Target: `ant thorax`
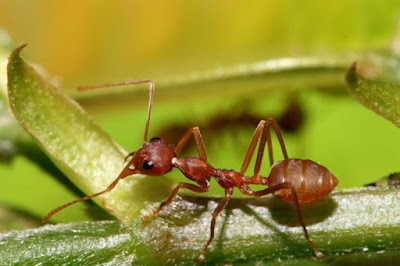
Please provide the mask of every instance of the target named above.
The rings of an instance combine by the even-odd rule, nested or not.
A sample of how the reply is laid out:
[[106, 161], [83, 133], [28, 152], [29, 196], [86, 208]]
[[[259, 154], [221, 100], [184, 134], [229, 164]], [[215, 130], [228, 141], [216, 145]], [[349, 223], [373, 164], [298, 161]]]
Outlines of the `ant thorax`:
[[173, 158], [172, 160], [174, 167], [178, 168], [187, 178], [196, 182], [200, 185], [204, 185], [208, 186], [209, 181], [211, 177], [214, 173], [214, 168], [208, 164], [208, 162], [200, 158], [196, 157], [189, 157], [185, 158]]

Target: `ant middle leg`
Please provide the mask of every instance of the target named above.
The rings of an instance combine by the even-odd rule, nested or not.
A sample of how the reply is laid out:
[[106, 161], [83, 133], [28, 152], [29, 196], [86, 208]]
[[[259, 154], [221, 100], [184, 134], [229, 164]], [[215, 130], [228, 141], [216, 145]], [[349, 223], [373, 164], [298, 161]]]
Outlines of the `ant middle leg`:
[[225, 208], [231, 197], [233, 192], [233, 187], [225, 189], [225, 196], [218, 205], [216, 209], [213, 211], [212, 216], [210, 231], [210, 236], [208, 241], [207, 242], [198, 258], [198, 262], [200, 263], [204, 262], [205, 254], [214, 237], [215, 229], [216, 218], [224, 208]]
[[164, 207], [172, 202], [172, 200], [176, 195], [179, 191], [180, 189], [185, 188], [195, 192], [202, 193], [207, 192], [209, 188], [208, 186], [203, 186], [205, 187], [198, 186], [188, 183], [184, 183], [182, 182], [177, 185], [171, 192], [167, 199], [160, 204], [160, 205], [152, 214], [142, 217], [142, 221], [146, 221], [157, 215], [162, 209]]
[[[249, 192], [252, 194], [247, 194], [257, 197], [261, 197], [266, 195], [271, 194], [277, 191], [285, 189], [290, 189], [296, 207], [298, 219], [300, 224], [302, 227], [307, 241], [314, 252], [317, 258], [321, 258], [325, 255], [324, 254], [318, 250], [313, 242], [310, 238], [307, 230], [305, 225], [301, 209], [296, 190], [288, 183], [282, 183], [259, 191], [255, 191]], [[245, 191], [241, 189], [242, 192], [245, 193]]]

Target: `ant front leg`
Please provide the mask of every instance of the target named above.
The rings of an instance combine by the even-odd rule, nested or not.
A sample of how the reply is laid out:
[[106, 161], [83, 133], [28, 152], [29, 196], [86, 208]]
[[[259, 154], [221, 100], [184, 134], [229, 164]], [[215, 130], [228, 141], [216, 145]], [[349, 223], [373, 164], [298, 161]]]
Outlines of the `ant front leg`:
[[209, 187], [207, 186], [202, 187], [187, 183], [180, 183], [173, 189], [167, 199], [161, 203], [159, 207], [151, 214], [143, 217], [142, 220], [142, 221], [146, 221], [157, 215], [162, 209], [164, 207], [172, 202], [172, 200], [176, 195], [179, 191], [180, 189], [185, 188], [186, 188], [192, 191], [200, 193], [203, 193], [208, 191]]
[[233, 188], [228, 188], [226, 189], [225, 190], [225, 196], [219, 204], [212, 214], [212, 217], [210, 231], [210, 235], [209, 239], [203, 249], [203, 250], [198, 258], [198, 262], [200, 263], [204, 262], [205, 254], [208, 248], [214, 237], [215, 229], [216, 218], [224, 208], [225, 208], [231, 197], [233, 192]]
[[256, 197], [261, 197], [275, 192], [284, 189], [290, 189], [296, 208], [299, 222], [303, 229], [305, 236], [306, 239], [313, 250], [317, 258], [321, 258], [324, 256], [323, 253], [318, 250], [313, 242], [310, 238], [304, 222], [301, 210], [300, 204], [298, 198], [297, 193], [290, 183], [282, 183], [277, 185], [276, 185], [263, 190], [252, 192], [252, 195]]

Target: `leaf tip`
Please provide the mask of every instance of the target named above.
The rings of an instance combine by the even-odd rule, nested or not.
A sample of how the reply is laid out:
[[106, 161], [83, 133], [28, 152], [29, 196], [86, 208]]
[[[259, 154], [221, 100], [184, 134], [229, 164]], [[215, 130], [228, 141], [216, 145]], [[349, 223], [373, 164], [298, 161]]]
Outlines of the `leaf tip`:
[[26, 43], [21, 43], [19, 47], [18, 47], [15, 49], [20, 51], [29, 44]]
[[7, 71], [8, 75], [8, 79], [10, 79], [10, 71], [11, 73], [13, 69], [13, 65], [14, 65], [16, 60], [19, 56], [19, 55], [23, 48], [27, 46], [27, 44], [26, 43], [22, 43], [19, 47], [15, 48], [11, 53], [8, 59]]
[[9, 57], [9, 60], [13, 58], [14, 56], [18, 56], [22, 50], [22, 49], [26, 47], [28, 45], [25, 43], [21, 43], [19, 47], [15, 48], [12, 52]]

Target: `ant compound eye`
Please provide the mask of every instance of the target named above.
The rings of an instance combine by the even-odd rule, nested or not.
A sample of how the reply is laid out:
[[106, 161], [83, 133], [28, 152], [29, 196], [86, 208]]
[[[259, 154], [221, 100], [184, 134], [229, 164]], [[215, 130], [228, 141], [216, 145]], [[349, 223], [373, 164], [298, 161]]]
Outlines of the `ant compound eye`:
[[150, 142], [154, 142], [159, 141], [162, 139], [158, 137], [154, 137], [152, 138], [151, 138]]
[[142, 166], [142, 168], [146, 170], [150, 170], [152, 169], [154, 165], [152, 161], [145, 161]]

